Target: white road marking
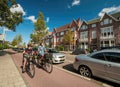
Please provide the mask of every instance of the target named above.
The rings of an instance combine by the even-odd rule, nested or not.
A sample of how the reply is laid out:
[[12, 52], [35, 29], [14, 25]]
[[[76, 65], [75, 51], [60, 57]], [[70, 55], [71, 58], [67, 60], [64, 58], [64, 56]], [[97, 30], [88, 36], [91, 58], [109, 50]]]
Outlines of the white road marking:
[[76, 76], [81, 77], [87, 80], [91, 80], [91, 79], [77, 74], [64, 69], [60, 68], [56, 66], [53, 66], [58, 69], [66, 72]]

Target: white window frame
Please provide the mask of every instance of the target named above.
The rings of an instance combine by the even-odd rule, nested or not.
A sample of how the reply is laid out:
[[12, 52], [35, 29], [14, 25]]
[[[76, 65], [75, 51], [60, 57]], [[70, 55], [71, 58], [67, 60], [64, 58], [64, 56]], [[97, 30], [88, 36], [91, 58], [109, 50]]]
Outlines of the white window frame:
[[92, 28], [96, 27], [96, 24], [92, 24], [92, 26], [91, 24]]
[[96, 37], [96, 30], [92, 31], [92, 39], [95, 39]]
[[63, 31], [59, 33], [61, 34], [59, 35], [64, 35], [64, 31]]

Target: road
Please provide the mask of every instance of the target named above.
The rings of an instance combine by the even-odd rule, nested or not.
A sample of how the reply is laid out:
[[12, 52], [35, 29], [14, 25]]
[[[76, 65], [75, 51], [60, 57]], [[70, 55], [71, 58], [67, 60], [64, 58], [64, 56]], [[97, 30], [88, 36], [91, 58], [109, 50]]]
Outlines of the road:
[[11, 55], [18, 69], [26, 82], [26, 83], [30, 85], [30, 87], [102, 87], [104, 86], [98, 83], [92, 82], [94, 81], [84, 79], [76, 75], [71, 74], [63, 70], [59, 69], [58, 69], [56, 65], [54, 65], [53, 72], [50, 74], [46, 72], [40, 68], [35, 68], [36, 72], [35, 71], [35, 76], [34, 78], [30, 78], [26, 73], [22, 74], [24, 73], [21, 73], [21, 67], [20, 69], [22, 58], [22, 53], [19, 53], [9, 52]]

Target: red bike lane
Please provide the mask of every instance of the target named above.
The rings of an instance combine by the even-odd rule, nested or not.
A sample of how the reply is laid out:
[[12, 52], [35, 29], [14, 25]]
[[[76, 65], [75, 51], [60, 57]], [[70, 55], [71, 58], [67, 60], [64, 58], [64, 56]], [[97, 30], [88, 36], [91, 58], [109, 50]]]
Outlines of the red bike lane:
[[[53, 72], [52, 73], [48, 73], [42, 69], [40, 68], [35, 67], [35, 74], [34, 78], [30, 78], [26, 73], [21, 73], [23, 77], [30, 86], [31, 87], [103, 87], [102, 84], [98, 84], [90, 80], [87, 80], [77, 76], [71, 74], [59, 69], [54, 67], [53, 70]], [[16, 65], [20, 72], [21, 72], [21, 68], [20, 68], [22, 60], [22, 54], [20, 53], [15, 53], [17, 54], [12, 54], [12, 57]]]

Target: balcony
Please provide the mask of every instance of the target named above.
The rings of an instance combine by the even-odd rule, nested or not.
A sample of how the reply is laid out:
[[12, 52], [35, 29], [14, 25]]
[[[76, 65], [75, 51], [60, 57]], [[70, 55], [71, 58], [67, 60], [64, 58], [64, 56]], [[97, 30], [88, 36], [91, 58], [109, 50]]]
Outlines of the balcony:
[[103, 39], [101, 40], [106, 39], [114, 39], [115, 38], [114, 35], [110, 35], [108, 36], [104, 37], [106, 36], [101, 36], [100, 39]]
[[79, 42], [88, 42], [88, 38], [83, 38], [85, 39], [79, 39]]

